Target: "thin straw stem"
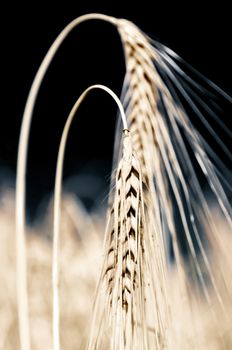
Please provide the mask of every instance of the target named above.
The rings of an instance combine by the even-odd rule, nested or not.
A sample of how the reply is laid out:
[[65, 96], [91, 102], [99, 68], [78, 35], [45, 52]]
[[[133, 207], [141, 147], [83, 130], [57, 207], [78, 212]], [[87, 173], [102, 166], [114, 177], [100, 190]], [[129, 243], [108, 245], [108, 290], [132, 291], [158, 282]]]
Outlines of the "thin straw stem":
[[23, 116], [19, 140], [17, 166], [16, 187], [16, 258], [17, 280], [17, 299], [19, 326], [20, 348], [22, 350], [31, 350], [30, 337], [30, 329], [29, 325], [28, 304], [27, 275], [26, 246], [25, 239], [25, 192], [26, 186], [25, 182], [28, 147], [28, 143], [32, 116], [36, 100], [42, 81], [53, 58], [63, 41], [76, 26], [84, 21], [93, 19], [102, 20], [115, 24], [117, 20], [115, 18], [100, 14], [87, 14], [75, 19], [63, 29], [63, 30], [57, 37], [48, 51], [39, 68], [32, 84], [27, 100]]
[[60, 319], [59, 304], [59, 241], [60, 233], [59, 235], [60, 217], [61, 190], [62, 186], [62, 178], [64, 158], [65, 149], [68, 135], [70, 128], [72, 122], [76, 112], [82, 102], [89, 92], [94, 89], [100, 89], [106, 91], [114, 100], [117, 104], [119, 108], [124, 130], [128, 130], [127, 123], [123, 107], [119, 99], [112, 90], [102, 85], [93, 85], [86, 89], [78, 99], [74, 105], [67, 119], [62, 135], [58, 153], [55, 182], [54, 200], [53, 231], [53, 246], [52, 269], [52, 277], [53, 299], [53, 350], [59, 350], [60, 348], [59, 323]]

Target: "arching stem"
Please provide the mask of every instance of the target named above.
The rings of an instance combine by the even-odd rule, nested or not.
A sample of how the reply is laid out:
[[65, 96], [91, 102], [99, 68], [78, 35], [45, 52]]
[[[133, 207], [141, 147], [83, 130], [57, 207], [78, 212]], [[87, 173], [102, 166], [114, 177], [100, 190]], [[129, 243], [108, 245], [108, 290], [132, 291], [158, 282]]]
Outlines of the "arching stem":
[[16, 258], [17, 280], [17, 299], [19, 326], [20, 348], [22, 350], [31, 350], [30, 337], [30, 329], [29, 325], [28, 304], [27, 277], [26, 245], [25, 240], [25, 192], [26, 186], [25, 182], [29, 135], [33, 111], [38, 93], [43, 79], [52, 60], [58, 49], [64, 40], [72, 30], [79, 24], [87, 20], [95, 19], [109, 22], [116, 25], [117, 21], [115, 18], [100, 14], [91, 14], [84, 15], [74, 20], [64, 28], [52, 44], [40, 66], [35, 77], [29, 93], [25, 108], [22, 121], [18, 150], [16, 186]]

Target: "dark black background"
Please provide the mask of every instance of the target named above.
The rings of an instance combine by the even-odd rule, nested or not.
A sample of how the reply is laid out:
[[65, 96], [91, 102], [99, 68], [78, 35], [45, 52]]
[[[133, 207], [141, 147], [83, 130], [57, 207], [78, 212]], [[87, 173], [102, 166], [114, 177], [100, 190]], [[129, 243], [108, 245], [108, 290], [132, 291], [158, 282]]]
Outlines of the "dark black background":
[[[229, 20], [230, 10], [223, 3], [212, 5], [205, 9], [193, 2], [187, 2], [184, 6], [175, 2], [175, 6], [170, 7], [170, 4], [151, 1], [130, 2], [82, 0], [71, 3], [55, 4], [48, 9], [48, 5], [40, 2], [31, 5], [10, 3], [1, 10], [2, 38], [2, 93], [0, 147], [0, 170], [2, 183], [14, 182], [18, 140], [21, 120], [28, 92], [39, 65], [51, 44], [62, 29], [75, 17], [91, 12], [100, 12], [118, 17], [124, 17], [134, 22], [148, 34], [169, 46], [200, 71], [232, 95], [231, 72], [231, 24]], [[28, 205], [33, 213], [45, 195], [51, 193], [54, 182], [55, 164], [59, 138], [66, 118], [73, 104], [83, 90], [91, 84], [99, 83], [107, 85], [119, 95], [125, 70], [122, 48], [116, 29], [109, 24], [99, 21], [91, 21], [80, 25], [75, 29], [62, 46], [46, 76], [41, 88], [33, 119], [29, 153], [27, 182], [28, 186]], [[104, 198], [105, 185], [109, 182], [111, 166], [116, 109], [115, 103], [102, 92], [93, 92], [82, 105], [71, 131], [67, 149], [64, 174], [65, 180], [76, 174], [96, 174], [100, 180], [97, 189], [92, 189], [97, 198]], [[83, 182], [74, 189], [84, 198]], [[92, 178], [84, 187], [91, 188]], [[86, 204], [92, 205], [87, 199]]]

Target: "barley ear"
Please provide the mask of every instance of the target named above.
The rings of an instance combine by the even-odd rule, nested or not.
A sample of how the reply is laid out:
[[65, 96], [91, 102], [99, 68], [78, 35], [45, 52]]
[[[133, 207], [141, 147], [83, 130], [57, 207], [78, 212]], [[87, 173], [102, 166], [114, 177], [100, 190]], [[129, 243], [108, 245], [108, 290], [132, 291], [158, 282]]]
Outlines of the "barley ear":
[[[129, 130], [124, 130], [123, 141], [123, 148], [122, 157], [118, 165], [115, 177], [115, 184], [113, 202], [108, 214], [108, 222], [105, 234], [105, 259], [100, 280], [95, 303], [92, 327], [88, 349], [100, 349], [104, 347], [111, 349], [148, 349], [147, 333], [145, 321], [145, 286], [144, 282], [145, 270], [144, 247], [144, 232], [145, 222], [143, 198], [143, 189], [142, 176], [139, 161], [133, 149], [131, 137]], [[105, 335], [106, 332], [111, 336], [107, 339]]]

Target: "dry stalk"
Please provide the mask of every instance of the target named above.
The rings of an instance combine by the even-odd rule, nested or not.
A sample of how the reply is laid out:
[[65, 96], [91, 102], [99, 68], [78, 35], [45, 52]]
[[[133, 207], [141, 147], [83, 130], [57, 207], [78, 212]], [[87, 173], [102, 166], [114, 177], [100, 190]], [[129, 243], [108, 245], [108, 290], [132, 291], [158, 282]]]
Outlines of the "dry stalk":
[[65, 150], [67, 139], [72, 122], [77, 111], [81, 103], [91, 90], [96, 89], [100, 89], [108, 93], [114, 100], [117, 104], [120, 111], [121, 116], [124, 127], [124, 130], [127, 130], [127, 124], [126, 119], [122, 105], [120, 101], [113, 91], [106, 87], [102, 85], [93, 85], [88, 88], [83, 92], [74, 105], [67, 119], [62, 135], [59, 147], [55, 180], [54, 201], [54, 212], [53, 245], [52, 275], [53, 284], [53, 344], [54, 350], [60, 350], [60, 328], [59, 293], [59, 236], [61, 196], [63, 167]]

